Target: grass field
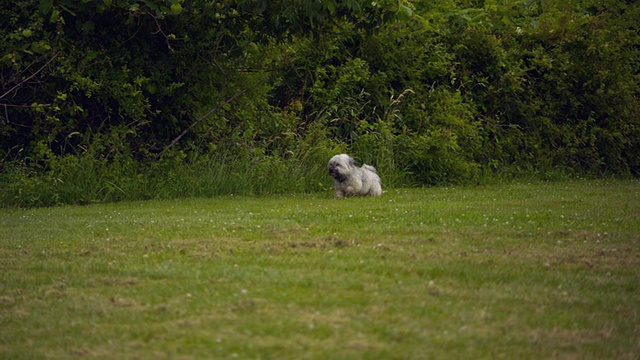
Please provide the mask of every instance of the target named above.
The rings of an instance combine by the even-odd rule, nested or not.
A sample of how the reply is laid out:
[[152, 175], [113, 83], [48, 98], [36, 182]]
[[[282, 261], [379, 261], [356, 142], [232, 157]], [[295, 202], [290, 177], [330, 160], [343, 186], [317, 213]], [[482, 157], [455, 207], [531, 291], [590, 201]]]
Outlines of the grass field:
[[453, 188], [392, 189], [379, 198], [334, 199], [328, 194], [251, 197], [222, 197], [21, 210], [0, 208], [0, 358], [124, 358], [147, 359], [177, 358], [302, 359], [477, 359], [481, 358], [640, 359], [640, 181], [599, 180], [550, 183], [523, 183]]

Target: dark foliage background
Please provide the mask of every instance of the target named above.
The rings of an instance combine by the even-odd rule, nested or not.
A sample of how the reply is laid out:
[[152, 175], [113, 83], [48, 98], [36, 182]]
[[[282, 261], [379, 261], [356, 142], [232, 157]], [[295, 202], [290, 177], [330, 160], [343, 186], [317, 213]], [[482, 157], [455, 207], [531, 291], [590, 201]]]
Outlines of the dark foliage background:
[[290, 0], [275, 3], [259, 0], [187, 1], [175, 0], [0, 0], [0, 199], [5, 206], [33, 206], [187, 196], [317, 191], [332, 187], [324, 165], [336, 152], [347, 152], [377, 167], [387, 187], [465, 183], [526, 176], [547, 179], [562, 176], [638, 176], [640, 172], [639, 31], [640, 8], [635, 2], [582, 0], [560, 1], [371, 1], [363, 0], [314, 2]]

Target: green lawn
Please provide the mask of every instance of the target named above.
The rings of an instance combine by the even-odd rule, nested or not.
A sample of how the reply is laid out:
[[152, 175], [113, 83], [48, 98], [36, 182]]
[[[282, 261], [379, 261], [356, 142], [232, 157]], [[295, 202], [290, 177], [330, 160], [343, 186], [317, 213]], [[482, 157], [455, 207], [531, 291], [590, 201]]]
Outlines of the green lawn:
[[355, 359], [435, 359], [480, 358], [639, 359], [640, 351], [640, 181], [599, 180], [550, 183], [523, 183], [453, 188], [391, 189], [379, 198], [334, 199], [328, 194], [246, 197], [234, 196], [21, 210], [0, 209], [0, 358], [67, 358], [72, 357], [158, 359], [166, 358]]

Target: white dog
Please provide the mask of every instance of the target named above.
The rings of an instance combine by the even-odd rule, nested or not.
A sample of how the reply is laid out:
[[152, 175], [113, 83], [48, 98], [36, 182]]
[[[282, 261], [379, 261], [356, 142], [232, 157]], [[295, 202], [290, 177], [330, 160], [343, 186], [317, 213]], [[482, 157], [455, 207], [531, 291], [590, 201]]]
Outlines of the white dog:
[[337, 198], [353, 196], [380, 196], [382, 192], [381, 185], [381, 181], [376, 169], [372, 166], [364, 164], [360, 167], [356, 167], [354, 159], [346, 154], [341, 154], [332, 157], [328, 164], [329, 172], [335, 180], [335, 195]]

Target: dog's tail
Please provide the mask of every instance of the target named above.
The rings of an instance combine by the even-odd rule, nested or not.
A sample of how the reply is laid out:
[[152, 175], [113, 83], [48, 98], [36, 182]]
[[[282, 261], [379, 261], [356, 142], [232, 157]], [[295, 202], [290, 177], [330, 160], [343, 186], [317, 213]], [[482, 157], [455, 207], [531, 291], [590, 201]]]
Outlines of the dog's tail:
[[363, 164], [362, 168], [363, 168], [370, 171], [375, 172], [373, 173], [378, 174], [377, 170], [372, 166], [365, 164]]

